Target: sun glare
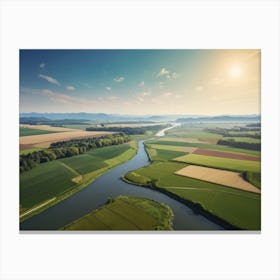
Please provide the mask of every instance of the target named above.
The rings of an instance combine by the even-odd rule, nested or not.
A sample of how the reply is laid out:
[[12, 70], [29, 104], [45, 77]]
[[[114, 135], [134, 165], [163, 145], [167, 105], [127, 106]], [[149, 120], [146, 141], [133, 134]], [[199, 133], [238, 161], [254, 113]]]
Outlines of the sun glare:
[[230, 70], [230, 73], [231, 77], [236, 78], [240, 77], [241, 73], [241, 69], [239, 65], [233, 65]]

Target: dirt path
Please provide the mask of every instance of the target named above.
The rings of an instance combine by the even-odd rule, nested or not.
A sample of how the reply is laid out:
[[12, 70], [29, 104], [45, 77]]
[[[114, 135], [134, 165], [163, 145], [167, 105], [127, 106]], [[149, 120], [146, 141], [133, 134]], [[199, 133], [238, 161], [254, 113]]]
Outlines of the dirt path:
[[31, 209], [32, 210], [29, 210], [21, 215], [20, 214], [20, 218], [21, 218], [34, 211], [46, 205], [55, 200], [56, 200], [56, 197], [53, 198], [43, 203], [36, 207]]

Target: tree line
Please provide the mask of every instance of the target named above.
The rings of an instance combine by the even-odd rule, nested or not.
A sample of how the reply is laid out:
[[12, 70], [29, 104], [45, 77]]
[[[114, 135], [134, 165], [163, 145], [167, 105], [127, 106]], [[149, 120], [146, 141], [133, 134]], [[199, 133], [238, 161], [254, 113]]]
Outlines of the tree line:
[[144, 134], [148, 131], [158, 131], [168, 126], [165, 125], [153, 125], [155, 126], [150, 126], [132, 127], [89, 127], [85, 129], [88, 131], [106, 131], [121, 132], [130, 135]]
[[[241, 128], [234, 128], [230, 129], [222, 128], [208, 128], [204, 130], [211, 133], [219, 134], [223, 136], [224, 137], [248, 137], [256, 139], [261, 139], [260, 129], [258, 128], [257, 130], [249, 128], [239, 127]], [[251, 132], [254, 131], [256, 132], [253, 134], [247, 132]], [[233, 132], [235, 133], [232, 133]]]
[[125, 143], [130, 141], [130, 136], [123, 134], [116, 134], [108, 136], [103, 136], [96, 138], [76, 139], [65, 141], [56, 142], [51, 144], [49, 149], [39, 151], [35, 151], [28, 154], [20, 155], [20, 173], [30, 170], [35, 167], [39, 164], [51, 161], [62, 158], [66, 158], [85, 153], [85, 152], [90, 150], [112, 145], [116, 145]]
[[261, 143], [256, 143], [240, 142], [236, 141], [233, 139], [220, 139], [217, 144], [222, 145], [230, 146], [240, 148], [251, 150], [261, 150]]

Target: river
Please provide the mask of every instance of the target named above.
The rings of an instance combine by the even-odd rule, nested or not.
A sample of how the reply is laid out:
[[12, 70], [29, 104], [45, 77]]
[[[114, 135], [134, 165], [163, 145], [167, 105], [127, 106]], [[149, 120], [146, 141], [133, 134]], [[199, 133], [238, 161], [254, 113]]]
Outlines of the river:
[[137, 154], [130, 160], [125, 163], [113, 168], [98, 178], [83, 189], [68, 198], [53, 206], [47, 209], [41, 213], [30, 218], [20, 224], [20, 230], [56, 230], [70, 223], [106, 203], [108, 197], [115, 197], [120, 195], [144, 197], [169, 205], [174, 214], [173, 225], [174, 230], [218, 230], [223, 228], [202, 216], [195, 214], [190, 208], [170, 197], [157, 191], [142, 187], [129, 184], [121, 180], [120, 177], [129, 171], [137, 169], [150, 164], [148, 157], [145, 150], [143, 141], [139, 141]]

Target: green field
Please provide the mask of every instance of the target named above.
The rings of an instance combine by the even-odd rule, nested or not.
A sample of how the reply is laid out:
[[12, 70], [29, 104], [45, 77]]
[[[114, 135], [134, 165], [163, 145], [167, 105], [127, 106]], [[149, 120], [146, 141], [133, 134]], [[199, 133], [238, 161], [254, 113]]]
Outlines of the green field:
[[85, 174], [107, 166], [106, 162], [105, 164], [102, 158], [98, 158], [93, 156], [89, 154], [83, 154], [81, 155], [80, 155], [68, 158], [61, 159], [59, 160], [67, 165], [72, 168], [80, 174]]
[[152, 144], [148, 146], [152, 147], [150, 148], [164, 150], [173, 151], [182, 152], [184, 153], [183, 149], [185, 148], [181, 146], [162, 145], [156, 144]]
[[20, 137], [23, 136], [39, 135], [43, 134], [47, 134], [59, 132], [57, 131], [52, 131], [44, 130], [34, 129], [30, 128], [20, 127], [20, 129], [19, 133]]
[[173, 214], [171, 210], [168, 206], [149, 199], [137, 197], [126, 197], [122, 196], [111, 200], [107, 204], [65, 227], [64, 230], [168, 230], [172, 229], [172, 220]]
[[260, 151], [250, 150], [238, 148], [231, 147], [227, 146], [211, 144], [197, 143], [178, 142], [174, 141], [159, 141], [153, 140], [146, 143], [150, 144], [167, 145], [174, 146], [191, 147], [195, 147], [199, 148], [215, 150], [220, 151], [224, 151], [237, 153], [244, 154], [259, 156], [260, 156]]
[[159, 188], [162, 188], [189, 201], [198, 203], [207, 211], [227, 221], [233, 225], [243, 229], [260, 230], [260, 195], [236, 189], [230, 188], [216, 184], [181, 176], [174, 174], [175, 171], [179, 170], [187, 165], [182, 163], [170, 162], [166, 161], [164, 162], [155, 162], [148, 166], [128, 173], [125, 175], [125, 179], [136, 184], [148, 186], [153, 185]]
[[192, 138], [203, 139], [201, 138], [209, 139], [218, 139], [222, 138], [222, 136], [218, 134], [211, 133], [209, 132], [203, 131], [201, 127], [194, 127], [183, 125], [181, 128], [181, 126], [167, 131], [166, 133], [168, 137], [190, 138]]
[[189, 154], [184, 156], [183, 156], [173, 159], [176, 161], [192, 164], [223, 169], [237, 171], [243, 171], [260, 172], [261, 164], [259, 161], [240, 160], [236, 159], [224, 158], [209, 156], [200, 155], [194, 154]]
[[[186, 152], [182, 152], [180, 147], [173, 147], [176, 149], [169, 149], [171, 150], [165, 149], [160, 149], [161, 145], [146, 145], [145, 147], [151, 161], [162, 161], [171, 160], [171, 159], [185, 155], [186, 155]], [[166, 147], [170, 147], [172, 146], [168, 146]]]
[[100, 148], [102, 149], [94, 149], [90, 151], [87, 152], [87, 154], [97, 157], [99, 157], [103, 159], [104, 160], [109, 159], [115, 157], [128, 150], [131, 147], [127, 144], [123, 144], [121, 145], [116, 145]]
[[60, 194], [70, 189], [76, 185], [71, 179], [77, 176], [75, 173], [68, 169], [64, 166], [58, 160], [38, 165], [37, 167], [31, 170], [20, 175], [20, 203], [22, 208], [27, 209], [32, 207], [43, 202]]
[[121, 163], [126, 161], [135, 155], [136, 149], [131, 147], [129, 144], [123, 144], [121, 145], [117, 145], [105, 147], [90, 151], [84, 154], [40, 164], [31, 170], [23, 173], [20, 176], [20, 198], [21, 212], [24, 212], [29, 209], [37, 206], [54, 197], [57, 197], [57, 202], [60, 197], [66, 198], [68, 192], [72, 194], [74, 190], [78, 190], [85, 186], [99, 176], [111, 168]]

